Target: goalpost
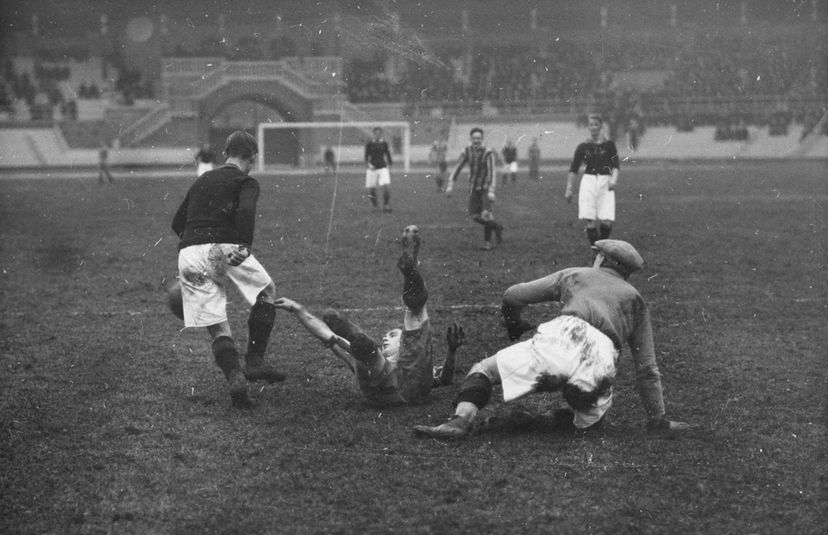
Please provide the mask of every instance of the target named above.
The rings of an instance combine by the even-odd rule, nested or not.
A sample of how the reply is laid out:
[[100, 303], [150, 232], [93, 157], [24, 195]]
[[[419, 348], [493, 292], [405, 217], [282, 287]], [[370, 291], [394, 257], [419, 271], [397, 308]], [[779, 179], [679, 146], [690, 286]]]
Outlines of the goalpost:
[[306, 169], [322, 169], [324, 153], [328, 147], [334, 150], [336, 165], [364, 163], [364, 152], [367, 141], [372, 138], [372, 131], [375, 126], [383, 129], [383, 139], [388, 142], [392, 157], [396, 163], [401, 157], [405, 172], [410, 172], [411, 156], [411, 141], [410, 124], [405, 121], [361, 121], [357, 122], [299, 122], [259, 123], [257, 133], [259, 148], [257, 167], [259, 172], [287, 167]]

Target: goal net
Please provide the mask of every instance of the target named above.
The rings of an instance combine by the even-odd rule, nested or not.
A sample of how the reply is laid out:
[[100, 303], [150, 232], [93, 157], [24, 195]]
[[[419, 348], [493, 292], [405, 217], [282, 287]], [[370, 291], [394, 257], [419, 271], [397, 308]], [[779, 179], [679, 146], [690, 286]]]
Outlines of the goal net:
[[392, 157], [396, 165], [403, 164], [405, 172], [410, 172], [411, 150], [410, 123], [403, 121], [378, 121], [376, 122], [299, 122], [259, 123], [257, 134], [259, 151], [257, 168], [260, 172], [288, 167], [311, 170], [323, 168], [325, 151], [332, 149], [335, 162], [339, 165], [364, 164], [365, 144], [373, 137], [372, 128], [379, 127], [383, 129], [383, 139], [388, 142]]

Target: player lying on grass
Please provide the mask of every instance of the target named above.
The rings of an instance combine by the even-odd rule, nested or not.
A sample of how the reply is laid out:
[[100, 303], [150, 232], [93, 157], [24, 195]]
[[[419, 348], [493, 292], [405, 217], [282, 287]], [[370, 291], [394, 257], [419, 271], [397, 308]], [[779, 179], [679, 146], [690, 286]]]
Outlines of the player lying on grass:
[[512, 345], [475, 364], [465, 378], [455, 401], [455, 414], [449, 421], [437, 426], [414, 426], [417, 434], [439, 438], [461, 438], [469, 435], [477, 412], [488, 404], [493, 384], [502, 384], [504, 401], [511, 401], [536, 392], [560, 392], [572, 411], [573, 423], [580, 430], [599, 423], [612, 404], [612, 385], [621, 344], [628, 343], [635, 365], [637, 387], [647, 415], [647, 428], [651, 430], [685, 430], [691, 428], [687, 424], [666, 419], [660, 375], [656, 364], [650, 315], [642, 296], [627, 280], [630, 274], [642, 268], [644, 263], [640, 255], [629, 243], [618, 240], [600, 240], [595, 243], [596, 257], [593, 267], [568, 268], [536, 280], [512, 286], [505, 292], [501, 309], [510, 340], [517, 340], [526, 331], [535, 328], [520, 317], [521, 310], [529, 304], [551, 301], [562, 303], [561, 316], [540, 325], [532, 338]]
[[321, 321], [302, 305], [288, 298], [276, 299], [275, 306], [293, 313], [308, 331], [323, 342], [355, 372], [361, 390], [370, 403], [379, 406], [421, 403], [425, 401], [432, 387], [452, 384], [454, 375], [457, 349], [466, 341], [462, 327], [455, 323], [447, 329], [448, 352], [443, 366], [433, 367], [433, 350], [432, 329], [426, 306], [428, 293], [418, 268], [418, 254], [421, 243], [418, 228], [412, 225], [405, 228], [401, 242], [403, 250], [396, 265], [404, 277], [402, 298], [405, 308], [402, 328], [397, 328], [386, 333], [381, 344], [377, 343], [359, 327], [337, 311], [330, 309], [325, 312]]

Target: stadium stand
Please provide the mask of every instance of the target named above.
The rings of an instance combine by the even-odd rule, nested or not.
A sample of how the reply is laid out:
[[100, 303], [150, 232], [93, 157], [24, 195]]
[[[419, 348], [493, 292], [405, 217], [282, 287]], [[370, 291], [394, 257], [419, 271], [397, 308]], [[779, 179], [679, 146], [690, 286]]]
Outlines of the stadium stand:
[[[495, 0], [482, 0], [473, 7], [432, 1], [399, 4], [370, 16], [341, 4], [330, 18], [308, 3], [279, 16], [275, 26], [256, 14], [274, 9], [270, 2], [253, 0], [245, 12], [218, 12], [216, 6], [204, 7], [206, 24], [192, 24], [172, 14], [162, 16], [163, 37], [139, 55], [118, 31], [96, 36], [100, 17], [90, 15], [93, 7], [57, 0], [49, 5], [71, 14], [60, 22], [74, 25], [71, 36], [56, 22], [24, 36], [32, 12], [47, 8], [31, 5], [8, 16], [21, 18], [13, 33], [5, 36], [0, 89], [0, 124], [46, 129], [45, 140], [58, 125], [67, 150], [96, 150], [102, 139], [118, 138], [124, 148], [190, 147], [228, 126], [202, 113], [216, 113], [226, 104], [204, 100], [229, 85], [265, 80], [280, 84], [280, 97], [294, 102], [274, 102], [259, 88], [252, 117], [260, 117], [264, 105], [283, 120], [410, 121], [414, 159], [454, 121], [455, 129], [474, 123], [488, 127], [487, 141], [496, 146], [507, 137], [528, 141], [537, 131], [544, 159], [569, 158], [569, 136], [582, 137], [585, 113], [602, 112], [611, 138], [640, 157], [681, 157], [686, 152], [703, 152], [705, 156], [819, 155], [826, 132], [825, 109], [828, 84], [825, 13], [816, 7], [752, 0], [740, 10], [711, 0], [670, 10], [663, 3], [651, 2], [647, 19], [633, 16], [642, 2], [619, 0], [585, 8], [576, 0], [537, 5], [534, 10], [505, 9]], [[49, 141], [17, 144], [19, 162], [48, 165], [52, 157], [37, 154]], [[125, 26], [130, 14], [111, 14], [111, 27]], [[244, 95], [244, 91], [224, 91], [228, 102]], [[164, 63], [157, 75], [140, 66]], [[215, 23], [229, 39], [218, 39]], [[189, 5], [188, 0], [172, 0], [175, 5]]]

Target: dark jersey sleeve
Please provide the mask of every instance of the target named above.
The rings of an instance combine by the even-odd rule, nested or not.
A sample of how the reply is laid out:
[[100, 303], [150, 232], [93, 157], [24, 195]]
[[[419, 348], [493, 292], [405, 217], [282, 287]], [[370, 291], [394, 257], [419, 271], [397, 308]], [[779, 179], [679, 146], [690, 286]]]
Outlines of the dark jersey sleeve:
[[619, 157], [617, 148], [614, 142], [610, 140], [611, 141], [607, 141], [607, 145], [610, 161], [609, 166], [610, 168], [619, 169], [620, 165], [619, 161]]
[[582, 164], [584, 160], [585, 154], [585, 144], [581, 142], [576, 149], [570, 166], [569, 171], [573, 173], [578, 173]]
[[181, 238], [186, 227], [187, 215], [187, 208], [189, 201], [188, 194], [181, 203], [174, 216], [172, 221], [171, 228], [178, 237]]
[[255, 224], [256, 208], [260, 190], [258, 182], [255, 179], [249, 178], [243, 182], [238, 195], [238, 207], [235, 214], [235, 225], [239, 235], [239, 239], [244, 245], [252, 246]]

